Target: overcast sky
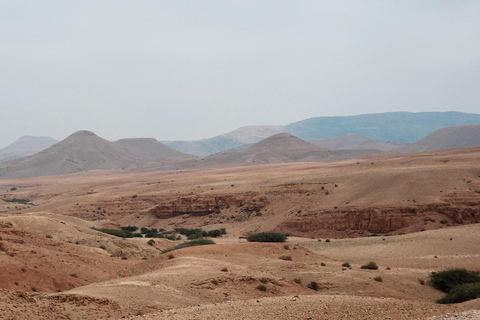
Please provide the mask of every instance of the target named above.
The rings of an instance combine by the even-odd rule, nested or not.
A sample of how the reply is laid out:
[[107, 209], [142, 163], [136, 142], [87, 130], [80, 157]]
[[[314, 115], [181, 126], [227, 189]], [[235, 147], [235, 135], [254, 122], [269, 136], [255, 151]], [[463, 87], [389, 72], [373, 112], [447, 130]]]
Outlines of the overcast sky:
[[50, 136], [60, 140], [80, 129], [90, 130], [109, 140], [130, 137], [152, 137], [162, 140], [193, 140], [215, 136], [246, 125], [285, 124], [312, 117], [400, 111], [456, 111], [480, 113], [480, 1], [443, 0], [433, 1], [280, 1], [177, 0], [131, 1], [42, 1], [0, 0], [0, 149], [24, 135]]

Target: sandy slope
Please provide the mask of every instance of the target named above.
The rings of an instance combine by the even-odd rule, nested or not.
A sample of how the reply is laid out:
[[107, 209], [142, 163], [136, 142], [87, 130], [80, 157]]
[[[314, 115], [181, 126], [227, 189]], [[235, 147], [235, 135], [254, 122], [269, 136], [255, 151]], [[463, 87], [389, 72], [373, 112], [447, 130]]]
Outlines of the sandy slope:
[[[476, 208], [480, 187], [479, 148], [412, 155], [399, 155], [331, 163], [296, 163], [200, 171], [138, 172], [95, 171], [70, 175], [0, 181], [0, 199], [30, 199], [30, 205], [0, 201], [1, 241], [6, 249], [0, 252], [0, 264], [7, 268], [0, 283], [7, 290], [0, 300], [1, 319], [13, 319], [23, 312], [31, 319], [52, 319], [52, 311], [61, 319], [117, 318], [150, 312], [146, 319], [220, 319], [290, 319], [294, 318], [331, 319], [416, 319], [479, 308], [478, 300], [454, 306], [439, 306], [434, 303], [443, 294], [419, 282], [427, 280], [430, 272], [456, 266], [477, 269], [480, 264], [480, 224], [450, 227], [454, 221], [442, 224], [421, 219], [421, 224], [408, 230], [428, 229], [423, 232], [399, 235], [324, 240], [332, 234], [326, 229], [305, 237], [291, 237], [286, 244], [268, 244], [248, 243], [239, 237], [249, 232], [274, 229], [284, 221], [317, 217], [327, 214], [334, 218], [339, 212], [325, 212], [337, 206], [350, 210], [369, 207], [384, 208], [419, 207], [430, 204], [454, 204], [466, 208]], [[172, 229], [177, 226], [211, 228], [226, 227], [227, 235], [216, 240], [216, 245], [188, 248], [161, 255], [160, 251], [179, 242], [157, 239], [154, 246], [147, 245], [147, 239], [120, 239], [90, 230], [91, 226], [119, 227], [127, 224]], [[161, 201], [193, 196], [244, 195], [248, 192], [266, 196], [269, 201], [259, 215], [250, 216], [233, 205], [219, 213], [200, 216], [185, 214], [165, 219], [157, 219], [148, 211]], [[360, 266], [374, 260], [379, 266], [379, 270], [363, 270]], [[319, 282], [320, 290], [315, 292], [305, 286], [312, 281]], [[266, 292], [256, 288], [261, 284], [266, 285]], [[351, 268], [342, 267], [343, 262], [350, 262]], [[347, 231], [336, 236], [350, 236]], [[279, 258], [290, 255], [291, 261]], [[383, 282], [372, 280], [382, 276]]]

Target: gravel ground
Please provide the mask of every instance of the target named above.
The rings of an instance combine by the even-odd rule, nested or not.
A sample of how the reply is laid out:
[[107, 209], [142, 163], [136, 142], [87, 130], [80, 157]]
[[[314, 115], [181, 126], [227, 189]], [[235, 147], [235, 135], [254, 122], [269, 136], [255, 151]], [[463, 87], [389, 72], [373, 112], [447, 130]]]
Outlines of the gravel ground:
[[442, 316], [438, 316], [429, 318], [426, 320], [471, 320], [480, 319], [480, 310], [471, 310], [473, 311], [469, 311], [455, 314], [451, 315], [449, 314]]
[[[453, 306], [440, 306], [432, 303], [385, 298], [377, 298], [350, 296], [319, 296], [281, 297], [265, 298], [257, 300], [236, 301], [170, 310], [138, 317], [133, 317], [129, 319], [153, 320], [164, 319], [174, 320], [187, 319], [193, 320], [198, 319], [220, 320], [231, 319], [245, 320], [262, 319], [305, 319], [326, 320], [355, 319], [386, 319], [405, 320], [422, 319], [441, 314], [451, 314], [460, 311]], [[474, 317], [462, 318], [433, 318], [436, 319], [478, 319], [478, 313], [473, 313]]]

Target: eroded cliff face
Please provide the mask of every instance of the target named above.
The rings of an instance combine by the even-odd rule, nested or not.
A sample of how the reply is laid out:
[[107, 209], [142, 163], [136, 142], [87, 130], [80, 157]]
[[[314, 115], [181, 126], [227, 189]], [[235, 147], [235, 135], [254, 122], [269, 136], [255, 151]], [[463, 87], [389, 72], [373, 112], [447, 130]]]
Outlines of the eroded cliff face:
[[356, 237], [371, 234], [383, 234], [420, 231], [431, 229], [436, 229], [445, 225], [454, 225], [480, 223], [480, 201], [474, 203], [462, 204], [449, 203], [443, 204], [435, 204], [404, 208], [370, 208], [343, 210], [337, 210], [309, 213], [286, 220], [278, 225], [274, 230], [288, 233], [297, 236], [307, 236]]
[[257, 211], [265, 207], [269, 202], [267, 197], [252, 193], [245, 193], [247, 194], [235, 195], [201, 196], [191, 196], [179, 197], [174, 200], [163, 201], [150, 210], [151, 214], [158, 218], [163, 219], [169, 218], [186, 214], [193, 216], [204, 216], [214, 213], [218, 213], [223, 209], [227, 209], [231, 207], [236, 207], [241, 208], [247, 211]]

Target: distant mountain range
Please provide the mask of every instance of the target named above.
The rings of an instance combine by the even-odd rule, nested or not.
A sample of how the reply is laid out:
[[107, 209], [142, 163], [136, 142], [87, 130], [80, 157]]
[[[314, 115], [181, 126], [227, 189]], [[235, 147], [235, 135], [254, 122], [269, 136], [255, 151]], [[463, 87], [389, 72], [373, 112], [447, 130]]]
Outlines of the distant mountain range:
[[89, 131], [78, 131], [65, 139], [42, 151], [30, 156], [0, 163], [0, 178], [5, 179], [74, 173], [89, 170], [115, 170], [139, 168], [158, 166], [170, 161], [175, 161], [179, 159], [190, 159], [195, 157], [184, 154], [176, 150], [172, 149], [153, 139], [125, 139], [114, 142], [110, 142]]
[[470, 114], [458, 112], [424, 112], [420, 113], [402, 112], [393, 112], [389, 113], [368, 114], [353, 116], [323, 117], [317, 117], [304, 120], [283, 126], [262, 126], [244, 127], [228, 133], [208, 139], [193, 141], [161, 141], [165, 144], [182, 152], [204, 157], [216, 153], [236, 149], [245, 149], [244, 145], [251, 145], [277, 133], [286, 132], [305, 140], [310, 141], [314, 140], [332, 138], [348, 134], [361, 134], [371, 139], [385, 142], [404, 143], [413, 143], [441, 128], [453, 126], [480, 124], [480, 114]]
[[381, 150], [334, 150], [323, 148], [294, 136], [287, 133], [280, 133], [267, 138], [241, 151], [229, 151], [211, 155], [204, 158], [168, 164], [163, 169], [183, 169], [206, 168], [219, 168], [237, 166], [248, 166], [252, 165], [297, 162], [306, 162], [333, 161], [365, 157], [384, 154]]
[[0, 161], [4, 161], [23, 157], [34, 154], [47, 148], [53, 145], [59, 141], [52, 138], [48, 137], [23, 136], [16, 141], [10, 145], [0, 150]]
[[400, 147], [400, 148], [394, 151], [397, 153], [406, 153], [421, 152], [441, 150], [452, 149], [457, 149], [469, 147], [475, 147], [480, 146], [480, 125], [468, 125], [466, 126], [457, 126], [444, 128], [440, 129], [420, 140], [414, 143]]
[[[152, 138], [123, 139], [113, 142], [108, 141], [88, 131], [80, 131], [38, 153], [26, 157], [0, 162], [0, 179], [4, 179], [73, 173], [82, 171], [103, 169], [110, 170], [135, 169], [183, 169], [223, 167], [292, 162], [332, 161], [365, 157], [386, 154], [419, 152], [480, 146], [480, 124], [442, 128], [413, 143], [389, 142], [377, 140], [358, 133], [349, 133], [334, 137], [308, 141], [284, 132], [274, 134], [266, 138], [261, 137], [287, 128], [267, 126], [246, 127], [222, 136], [219, 141], [230, 141], [229, 148], [237, 141], [239, 145], [235, 151], [227, 151], [200, 158], [175, 150]], [[23, 137], [9, 147], [2, 149], [13, 150], [17, 153], [28, 152], [52, 142], [50, 138]], [[465, 114], [450, 113], [460, 121]], [[419, 127], [419, 123], [411, 122], [411, 126]], [[256, 140], [261, 140], [256, 143], [248, 143]], [[39, 143], [32, 147], [33, 142]], [[372, 132], [377, 130], [371, 127]]]

